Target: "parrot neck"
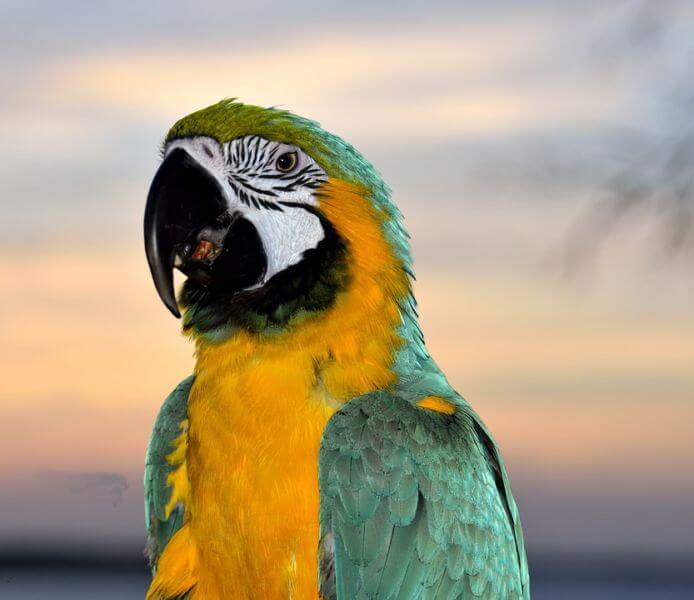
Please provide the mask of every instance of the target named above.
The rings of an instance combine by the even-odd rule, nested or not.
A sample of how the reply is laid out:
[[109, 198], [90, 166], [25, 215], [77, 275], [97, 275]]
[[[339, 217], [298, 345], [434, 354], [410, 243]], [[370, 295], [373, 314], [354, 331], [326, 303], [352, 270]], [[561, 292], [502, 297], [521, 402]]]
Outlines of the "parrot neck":
[[418, 351], [420, 356], [425, 354], [416, 318], [406, 258], [398, 254], [396, 245], [386, 232], [396, 230], [404, 237], [395, 216], [372, 202], [361, 188], [343, 181], [332, 179], [321, 188], [319, 209], [344, 243], [346, 254], [342, 287], [328, 307], [293, 320], [284, 327], [259, 330], [236, 328], [218, 336], [196, 334], [198, 370], [221, 364], [226, 368], [265, 361], [271, 364], [283, 363], [279, 373], [291, 367], [290, 362], [307, 370], [305, 376], [313, 388], [321, 388], [331, 398], [340, 400], [397, 384], [396, 363]]

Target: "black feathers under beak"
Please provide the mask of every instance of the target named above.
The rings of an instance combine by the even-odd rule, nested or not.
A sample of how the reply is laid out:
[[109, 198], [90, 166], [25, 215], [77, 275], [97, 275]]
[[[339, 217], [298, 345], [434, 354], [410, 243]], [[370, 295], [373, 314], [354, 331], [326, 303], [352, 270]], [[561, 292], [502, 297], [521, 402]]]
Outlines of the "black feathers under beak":
[[237, 214], [230, 214], [221, 188], [216, 179], [184, 150], [177, 147], [168, 155], [161, 165], [154, 178], [148, 194], [144, 220], [145, 250], [157, 292], [168, 309], [177, 317], [181, 317], [176, 300], [173, 277], [173, 267], [178, 268], [197, 284], [208, 289], [240, 290], [253, 285], [262, 279], [266, 268], [266, 258], [259, 236], [251, 223]]

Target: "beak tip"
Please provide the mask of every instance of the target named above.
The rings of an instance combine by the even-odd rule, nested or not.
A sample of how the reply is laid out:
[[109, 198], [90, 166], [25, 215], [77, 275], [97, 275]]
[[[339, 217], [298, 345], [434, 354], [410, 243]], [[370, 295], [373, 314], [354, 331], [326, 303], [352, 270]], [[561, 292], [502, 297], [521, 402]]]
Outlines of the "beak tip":
[[167, 290], [169, 293], [160, 294], [160, 297], [166, 307], [173, 316], [179, 319], [181, 318], [181, 314], [179, 309], [173, 289]]

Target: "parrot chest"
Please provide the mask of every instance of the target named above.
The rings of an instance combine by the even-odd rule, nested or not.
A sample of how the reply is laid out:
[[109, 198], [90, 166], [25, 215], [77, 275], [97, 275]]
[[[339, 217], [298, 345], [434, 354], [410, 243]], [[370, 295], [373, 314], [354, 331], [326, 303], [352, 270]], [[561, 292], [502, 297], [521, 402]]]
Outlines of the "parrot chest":
[[231, 367], [227, 364], [200, 369], [190, 395], [187, 468], [190, 481], [190, 528], [200, 556], [199, 578], [195, 598], [317, 598], [317, 548], [319, 519], [318, 455], [322, 432], [333, 411], [316, 392], [313, 360], [294, 354], [275, 360], [254, 360]]

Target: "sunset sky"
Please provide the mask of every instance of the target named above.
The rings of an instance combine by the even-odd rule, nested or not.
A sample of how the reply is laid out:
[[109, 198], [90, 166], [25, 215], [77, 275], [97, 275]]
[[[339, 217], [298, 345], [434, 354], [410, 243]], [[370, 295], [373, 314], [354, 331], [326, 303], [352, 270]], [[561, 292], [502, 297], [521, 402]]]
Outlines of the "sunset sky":
[[[192, 347], [154, 292], [144, 256], [141, 223], [148, 184], [158, 165], [160, 141], [176, 118], [229, 96], [260, 105], [278, 105], [313, 118], [354, 144], [377, 166], [392, 189], [412, 237], [421, 320], [430, 351], [491, 428], [506, 457], [530, 548], [563, 551], [694, 551], [694, 243], [673, 249], [669, 232], [681, 221], [670, 205], [672, 150], [689, 132], [694, 94], [694, 7], [689, 3], [621, 1], [368, 2], [330, 3], [208, 2], [33, 2], [0, 0], [0, 203], [0, 374], [0, 547], [91, 546], [139, 551], [144, 542], [141, 480], [145, 448], [157, 410], [169, 391], [192, 370]], [[646, 177], [654, 193], [612, 220], [617, 181], [639, 182]]]

